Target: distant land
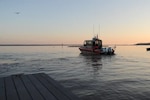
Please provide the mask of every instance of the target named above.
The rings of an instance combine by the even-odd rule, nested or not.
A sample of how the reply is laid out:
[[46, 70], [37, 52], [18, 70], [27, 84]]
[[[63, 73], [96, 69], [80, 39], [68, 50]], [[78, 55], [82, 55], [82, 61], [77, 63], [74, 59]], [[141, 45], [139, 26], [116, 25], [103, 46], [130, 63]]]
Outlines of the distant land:
[[150, 45], [150, 43], [136, 43], [138, 44], [134, 44], [137, 45]]
[[62, 46], [64, 44], [0, 44], [0, 46]]
[[[61, 43], [63, 44], [0, 44], [0, 46], [62, 46], [75, 47], [79, 47], [83, 45], [84, 44], [65, 44]], [[131, 46], [136, 44], [105, 44], [102, 46]], [[136, 45], [138, 45], [137, 43]]]
[[79, 44], [0, 44], [0, 46], [73, 46], [71, 47], [82, 46]]

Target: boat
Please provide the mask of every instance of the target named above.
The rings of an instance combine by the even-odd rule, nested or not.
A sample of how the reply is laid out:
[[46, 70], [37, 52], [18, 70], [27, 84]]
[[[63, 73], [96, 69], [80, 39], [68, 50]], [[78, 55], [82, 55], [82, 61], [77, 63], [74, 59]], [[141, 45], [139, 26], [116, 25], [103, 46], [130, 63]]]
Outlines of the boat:
[[146, 48], [148, 52], [149, 50], [150, 52], [150, 48]]
[[85, 40], [82, 46], [79, 47], [79, 51], [80, 50], [82, 54], [102, 54], [109, 55], [113, 55], [115, 51], [115, 48], [109, 47], [110, 46], [106, 47], [103, 47], [102, 42], [103, 41], [99, 39], [98, 36], [94, 36], [96, 37], [92, 38], [92, 40]]

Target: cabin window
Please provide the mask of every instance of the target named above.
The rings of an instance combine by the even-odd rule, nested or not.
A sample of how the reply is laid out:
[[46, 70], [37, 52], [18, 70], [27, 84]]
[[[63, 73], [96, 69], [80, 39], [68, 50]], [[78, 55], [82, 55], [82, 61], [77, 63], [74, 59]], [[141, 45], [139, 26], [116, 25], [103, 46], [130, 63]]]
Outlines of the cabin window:
[[86, 41], [84, 41], [84, 46], [86, 46]]
[[92, 46], [93, 45], [93, 41], [85, 41], [84, 44], [84, 46]]
[[101, 45], [102, 45], [102, 41], [98, 41], [98, 44]]
[[98, 46], [99, 42], [100, 41], [95, 41], [95, 46]]
[[102, 41], [100, 41], [102, 40], [98, 41], [98, 44], [99, 48], [102, 48]]

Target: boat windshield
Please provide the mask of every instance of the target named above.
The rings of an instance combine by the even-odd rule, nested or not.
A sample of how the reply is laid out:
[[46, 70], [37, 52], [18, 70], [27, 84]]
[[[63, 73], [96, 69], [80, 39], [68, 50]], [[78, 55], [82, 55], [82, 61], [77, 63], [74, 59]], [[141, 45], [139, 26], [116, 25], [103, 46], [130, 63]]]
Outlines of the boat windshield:
[[84, 46], [97, 46], [98, 48], [102, 48], [102, 41], [97, 39], [98, 40], [85, 40], [84, 42]]
[[91, 40], [87, 40], [85, 41], [84, 42], [84, 46], [92, 46], [93, 45], [93, 41]]

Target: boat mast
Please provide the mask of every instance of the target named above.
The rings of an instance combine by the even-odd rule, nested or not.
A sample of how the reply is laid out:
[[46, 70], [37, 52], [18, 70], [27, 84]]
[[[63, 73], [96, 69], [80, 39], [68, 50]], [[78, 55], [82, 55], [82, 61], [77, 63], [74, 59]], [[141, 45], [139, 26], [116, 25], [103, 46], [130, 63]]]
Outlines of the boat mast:
[[93, 26], [93, 37], [95, 35], [94, 32], [94, 23]]
[[[100, 23], [99, 25], [99, 36], [100, 34]], [[98, 36], [97, 37], [98, 39]]]
[[97, 35], [95, 34], [94, 29], [94, 23], [93, 25], [93, 33], [94, 37], [98, 38], [98, 35], [100, 35], [100, 23], [99, 26], [98, 30]]

